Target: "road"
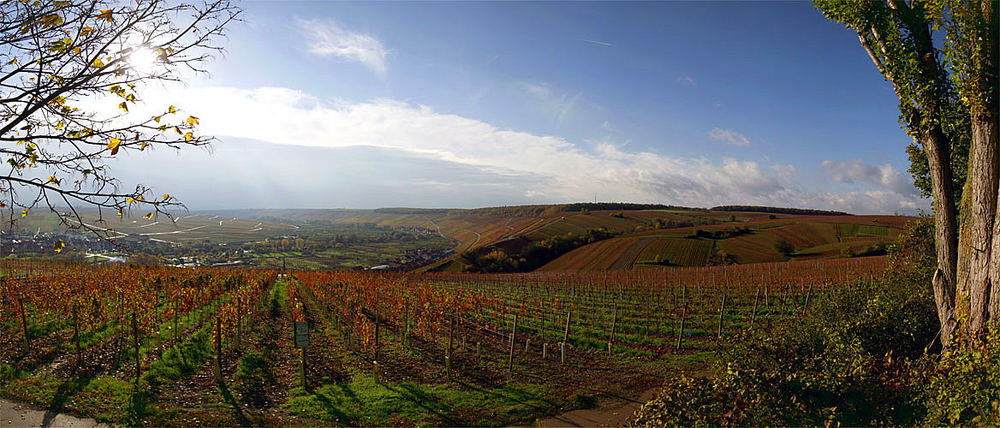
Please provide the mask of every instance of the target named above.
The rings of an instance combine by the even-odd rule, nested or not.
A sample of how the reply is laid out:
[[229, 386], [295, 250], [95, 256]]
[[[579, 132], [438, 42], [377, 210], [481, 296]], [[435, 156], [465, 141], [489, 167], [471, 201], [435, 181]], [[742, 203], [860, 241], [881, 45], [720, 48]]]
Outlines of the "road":
[[4, 400], [0, 400], [0, 428], [15, 427], [89, 428], [100, 427], [104, 428], [109, 426], [97, 423], [94, 419], [79, 418], [63, 414], [59, 414], [48, 411], [37, 410], [22, 404], [15, 403]]

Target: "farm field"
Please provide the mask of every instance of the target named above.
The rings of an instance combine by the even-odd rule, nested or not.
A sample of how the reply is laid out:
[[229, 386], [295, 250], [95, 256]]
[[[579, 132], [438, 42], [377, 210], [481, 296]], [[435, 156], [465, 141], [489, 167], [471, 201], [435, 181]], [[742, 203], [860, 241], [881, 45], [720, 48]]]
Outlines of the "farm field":
[[[700, 369], [717, 349], [751, 329], [764, 329], [808, 315], [811, 304], [839, 285], [877, 276], [885, 264], [885, 257], [706, 267], [657, 267], [599, 272], [540, 272], [520, 274], [394, 273], [336, 271], [100, 266], [44, 261], [3, 259], [0, 287], [0, 397], [118, 424], [167, 426], [212, 425], [436, 425], [441, 426], [530, 424], [537, 419], [599, 404], [608, 397], [629, 397], [658, 386], [665, 377]], [[308, 344], [298, 349], [294, 340], [295, 323], [308, 323]]]
[[[634, 232], [597, 242], [575, 249], [542, 266], [540, 271], [626, 269], [641, 268], [656, 264], [678, 266], [703, 266], [711, 263], [713, 254], [723, 263], [745, 264], [847, 257], [862, 254], [874, 245], [884, 245], [892, 242], [914, 218], [889, 216], [800, 216], [780, 215], [772, 219], [765, 215], [757, 215], [742, 221], [719, 223], [710, 225]], [[778, 252], [777, 244], [782, 241], [787, 242], [794, 250], [789, 253]], [[633, 257], [631, 251], [639, 251], [639, 257]], [[629, 248], [630, 252], [623, 252], [623, 248]]]

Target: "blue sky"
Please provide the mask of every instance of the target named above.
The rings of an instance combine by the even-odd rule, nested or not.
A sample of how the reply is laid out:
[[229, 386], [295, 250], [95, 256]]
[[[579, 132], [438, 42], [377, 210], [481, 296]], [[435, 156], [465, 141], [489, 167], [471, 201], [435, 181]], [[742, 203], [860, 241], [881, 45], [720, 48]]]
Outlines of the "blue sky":
[[124, 178], [168, 189], [194, 209], [253, 207], [368, 208], [384, 206], [465, 207], [591, 200], [653, 202], [684, 205], [759, 204], [834, 209], [863, 213], [913, 212], [930, 207], [912, 187], [903, 148], [910, 141], [897, 124], [897, 100], [849, 30], [828, 21], [807, 2], [677, 2], [639, 3], [269, 2], [244, 2], [245, 22], [232, 26], [224, 54], [209, 65], [210, 75], [191, 78], [185, 88], [150, 89], [147, 102], [174, 102], [202, 118], [203, 130], [220, 137], [212, 152], [135, 154], [114, 165]]

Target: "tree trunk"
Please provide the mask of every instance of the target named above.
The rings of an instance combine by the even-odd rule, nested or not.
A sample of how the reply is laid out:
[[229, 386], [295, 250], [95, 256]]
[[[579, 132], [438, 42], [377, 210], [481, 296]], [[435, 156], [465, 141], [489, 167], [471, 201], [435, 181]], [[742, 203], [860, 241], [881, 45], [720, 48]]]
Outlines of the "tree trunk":
[[957, 291], [959, 298], [957, 308], [959, 316], [967, 316], [967, 330], [973, 337], [983, 332], [990, 317], [990, 305], [993, 293], [991, 280], [992, 272], [1000, 269], [996, 265], [1000, 260], [992, 256], [993, 250], [998, 247], [993, 238], [996, 227], [998, 181], [1000, 181], [998, 162], [998, 150], [996, 120], [990, 112], [972, 117], [972, 144], [968, 178], [969, 186], [969, 195], [967, 209], [963, 214], [962, 232], [959, 248], [960, 270], [958, 274]]
[[957, 222], [953, 184], [953, 173], [948, 152], [948, 141], [936, 126], [921, 141], [927, 156], [932, 181], [935, 233], [935, 246], [937, 257], [937, 268], [932, 281], [933, 290], [941, 329], [942, 346], [947, 348], [956, 325], [955, 317], [956, 277], [958, 254]]

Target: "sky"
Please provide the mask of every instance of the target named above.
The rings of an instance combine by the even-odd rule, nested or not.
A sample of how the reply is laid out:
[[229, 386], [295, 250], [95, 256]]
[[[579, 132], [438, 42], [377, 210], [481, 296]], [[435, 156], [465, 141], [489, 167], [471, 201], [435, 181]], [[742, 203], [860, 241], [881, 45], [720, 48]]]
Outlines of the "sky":
[[230, 26], [225, 53], [206, 65], [210, 73], [191, 77], [181, 86], [143, 88], [139, 95], [147, 104], [173, 104], [200, 118], [200, 132], [218, 137], [210, 149], [161, 150], [121, 154], [110, 165], [125, 184], [140, 182], [176, 196], [191, 209], [280, 208], [474, 207], [601, 200], [705, 207], [734, 204], [830, 209], [859, 213], [914, 213], [931, 207], [913, 186], [904, 149], [911, 139], [899, 128], [897, 102], [890, 85], [880, 76], [852, 32], [827, 20], [809, 2], [556, 2], [393, 2], [244, 1], [244, 21]]

